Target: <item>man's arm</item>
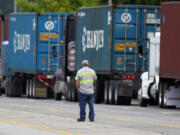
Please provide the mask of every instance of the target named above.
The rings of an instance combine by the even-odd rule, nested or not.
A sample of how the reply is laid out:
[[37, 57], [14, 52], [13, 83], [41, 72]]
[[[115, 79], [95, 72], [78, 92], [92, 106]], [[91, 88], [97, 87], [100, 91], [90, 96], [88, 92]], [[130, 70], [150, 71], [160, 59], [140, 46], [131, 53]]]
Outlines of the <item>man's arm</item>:
[[79, 80], [76, 80], [76, 88], [78, 94], [79, 91]]

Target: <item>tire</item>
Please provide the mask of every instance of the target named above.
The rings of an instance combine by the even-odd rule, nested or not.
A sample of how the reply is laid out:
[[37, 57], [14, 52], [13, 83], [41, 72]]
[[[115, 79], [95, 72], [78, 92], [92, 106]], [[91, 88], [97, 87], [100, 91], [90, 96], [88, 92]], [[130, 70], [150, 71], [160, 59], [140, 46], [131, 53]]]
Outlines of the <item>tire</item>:
[[13, 81], [13, 90], [14, 88], [13, 96], [20, 97], [22, 95], [23, 91], [23, 80], [18, 78], [15, 78]]
[[73, 79], [69, 80], [71, 81], [71, 95], [72, 101], [75, 101], [73, 102], [78, 101], [77, 94], [77, 92], [75, 84], [75, 80]]
[[125, 97], [125, 105], [131, 105], [132, 97]]
[[72, 88], [71, 93], [72, 101], [75, 101], [75, 90], [73, 89]]
[[163, 84], [164, 83], [160, 82], [159, 87], [159, 106], [160, 108], [164, 108], [164, 91], [163, 88], [164, 90]]
[[114, 97], [114, 101], [115, 105], [118, 105], [119, 104], [118, 97], [118, 91], [120, 86], [120, 82], [118, 81], [116, 81], [115, 84]]
[[31, 80], [33, 79], [29, 80], [29, 98], [33, 98], [33, 80]]
[[142, 95], [142, 85], [141, 88], [141, 94], [139, 98], [138, 97], [139, 102], [139, 106], [143, 107], [147, 107], [148, 102], [147, 99], [143, 98]]
[[13, 83], [12, 78], [11, 77], [7, 77], [6, 84], [5, 88], [6, 86], [5, 90], [6, 89], [5, 91], [7, 92], [5, 92], [7, 97], [12, 97]]
[[139, 106], [143, 107], [147, 107], [147, 99], [142, 98], [142, 95], [139, 100]]
[[100, 80], [97, 80], [95, 84], [94, 97], [94, 102], [96, 103], [100, 103], [101, 101], [101, 90], [100, 92], [101, 88], [101, 84]]
[[115, 81], [113, 80], [111, 80], [109, 84], [109, 85], [108, 98], [109, 96], [108, 103], [110, 104], [114, 104], [114, 97], [115, 85]]
[[26, 95], [29, 99], [30, 93], [29, 95], [29, 90], [30, 86], [29, 88], [30, 81], [28, 80], [26, 80]]
[[108, 104], [108, 99], [109, 99], [108, 95], [109, 85], [109, 81], [107, 81], [105, 82], [104, 95], [104, 103], [107, 104]]
[[54, 96], [55, 100], [61, 100], [62, 98], [62, 94], [60, 93], [55, 93]]
[[75, 86], [75, 81], [72, 77], [70, 80], [69, 94], [69, 100], [71, 101], [75, 101], [77, 96], [75, 95], [77, 95], [76, 92], [77, 94]]

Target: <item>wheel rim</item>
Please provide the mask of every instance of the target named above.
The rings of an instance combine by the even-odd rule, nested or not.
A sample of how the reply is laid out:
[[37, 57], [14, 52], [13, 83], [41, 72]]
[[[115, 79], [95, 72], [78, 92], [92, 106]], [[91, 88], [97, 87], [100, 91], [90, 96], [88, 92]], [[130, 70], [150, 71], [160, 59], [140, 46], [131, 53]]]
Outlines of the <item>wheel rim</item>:
[[159, 105], [161, 105], [162, 101], [161, 97], [161, 93], [159, 93]]
[[109, 102], [113, 101], [112, 100], [112, 85], [110, 83], [109, 91], [108, 95], [109, 93]]
[[114, 95], [115, 103], [116, 104], [117, 104], [118, 98], [118, 94], [117, 90], [118, 92], [118, 87], [116, 86]]
[[104, 96], [105, 102], [107, 102], [107, 89], [105, 87], [105, 91]]
[[26, 83], [26, 94], [28, 98], [29, 95], [29, 80], [27, 80]]

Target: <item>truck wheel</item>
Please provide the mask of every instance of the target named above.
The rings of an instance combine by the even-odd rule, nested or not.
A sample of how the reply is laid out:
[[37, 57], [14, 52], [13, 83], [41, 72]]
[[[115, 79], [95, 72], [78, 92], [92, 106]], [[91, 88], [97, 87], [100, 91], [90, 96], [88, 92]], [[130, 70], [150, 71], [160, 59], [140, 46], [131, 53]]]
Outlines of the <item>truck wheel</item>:
[[108, 95], [109, 85], [109, 81], [107, 81], [105, 82], [104, 95], [104, 103], [107, 104], [108, 104], [108, 97], [109, 99]]
[[72, 94], [71, 92], [72, 101], [77, 101], [78, 100], [77, 95], [76, 87], [75, 84], [75, 80], [72, 79], [71, 82], [71, 88], [72, 92], [71, 90]]
[[12, 93], [14, 96], [18, 96], [18, 97], [22, 95], [23, 91], [23, 80], [18, 78], [15, 78], [13, 81], [13, 86], [14, 92]]
[[71, 78], [70, 81], [70, 85], [69, 92], [70, 90], [69, 95], [69, 100], [71, 101], [75, 101], [76, 99], [76, 95], [75, 91], [76, 93], [75, 82], [73, 78]]
[[99, 96], [101, 96], [100, 92], [101, 88], [101, 85], [100, 80], [97, 80], [95, 84], [94, 97], [95, 104], [96, 103], [100, 103], [101, 101], [101, 97]]
[[160, 85], [159, 89], [160, 87], [159, 94], [159, 107], [161, 108], [165, 108], [174, 109], [177, 107], [175, 106], [171, 106], [166, 104], [167, 100], [166, 102], [166, 98], [164, 94], [166, 89], [168, 89], [168, 83], [163, 83], [165, 82], [162, 83], [161, 81]]
[[125, 105], [131, 105], [132, 97], [125, 97]]
[[62, 96], [62, 94], [60, 93], [55, 93], [54, 96], [55, 100], [61, 100]]
[[26, 80], [26, 95], [29, 99], [29, 80]]
[[160, 108], [164, 108], [164, 91], [163, 88], [164, 90], [163, 84], [164, 83], [160, 82], [159, 87], [159, 106]]
[[5, 91], [7, 97], [11, 97], [12, 95], [13, 86], [13, 82], [11, 77], [7, 77], [6, 80], [5, 88], [6, 86]]
[[143, 107], [147, 107], [147, 99], [145, 99], [141, 96], [140, 95], [139, 102], [139, 106]]
[[108, 102], [111, 104], [114, 104], [114, 97], [115, 85], [115, 81], [113, 80], [111, 80], [109, 84], [109, 93], [108, 94], [109, 98]]
[[119, 81], [115, 81], [115, 85], [114, 94], [114, 102], [117, 106], [119, 104], [118, 97], [118, 91], [120, 86], [120, 82]]
[[32, 98], [33, 98], [33, 80], [31, 80], [33, 79], [29, 80], [29, 97]]

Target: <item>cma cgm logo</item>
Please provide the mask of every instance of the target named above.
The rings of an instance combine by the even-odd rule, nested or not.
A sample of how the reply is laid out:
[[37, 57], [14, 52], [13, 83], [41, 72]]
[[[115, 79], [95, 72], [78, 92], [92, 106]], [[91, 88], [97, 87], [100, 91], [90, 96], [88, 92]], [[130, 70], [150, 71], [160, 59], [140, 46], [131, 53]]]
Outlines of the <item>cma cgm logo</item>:
[[82, 40], [82, 49], [84, 53], [86, 50], [86, 49], [91, 48], [93, 48], [97, 50], [95, 51], [99, 51], [99, 49], [104, 47], [104, 30], [87, 30], [85, 26], [83, 29]]
[[122, 22], [127, 23], [129, 23], [131, 21], [131, 17], [132, 18], [130, 13], [123, 13], [121, 16], [121, 18]]
[[14, 53], [18, 52], [17, 51], [17, 50], [21, 50], [25, 52], [26, 53], [29, 49], [30, 51], [30, 34], [23, 34], [17, 33], [15, 30], [14, 35]]

